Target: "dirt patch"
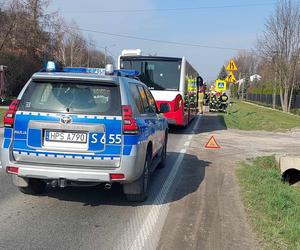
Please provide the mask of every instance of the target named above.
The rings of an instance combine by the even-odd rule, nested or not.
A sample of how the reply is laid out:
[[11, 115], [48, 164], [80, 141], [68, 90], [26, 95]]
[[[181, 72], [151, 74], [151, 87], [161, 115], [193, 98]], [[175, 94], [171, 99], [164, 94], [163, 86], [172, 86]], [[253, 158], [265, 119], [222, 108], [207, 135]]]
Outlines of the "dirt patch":
[[[199, 178], [203, 179], [193, 193], [171, 204], [169, 214], [163, 229], [158, 249], [258, 249], [262, 248], [262, 243], [258, 236], [255, 235], [249, 225], [246, 213], [241, 200], [239, 188], [235, 174], [235, 168], [239, 161], [262, 155], [293, 153], [300, 153], [300, 130], [296, 130], [286, 133], [279, 133], [256, 131], [243, 131], [227, 129], [223, 121], [214, 114], [209, 114], [202, 117], [199, 126], [187, 151], [190, 155], [194, 155], [203, 161], [211, 163], [204, 170], [201, 166], [195, 165], [187, 159], [182, 166], [182, 174], [174, 195], [180, 193], [182, 188], [193, 184], [192, 179]], [[212, 134], [222, 148], [215, 150], [208, 150], [203, 148]]]

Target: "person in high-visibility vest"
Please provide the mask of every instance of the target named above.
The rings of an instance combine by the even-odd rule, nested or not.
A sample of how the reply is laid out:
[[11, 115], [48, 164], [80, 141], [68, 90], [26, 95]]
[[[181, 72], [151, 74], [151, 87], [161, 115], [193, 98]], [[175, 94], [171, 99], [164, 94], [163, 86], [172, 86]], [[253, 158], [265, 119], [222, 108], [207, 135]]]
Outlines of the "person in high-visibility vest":
[[198, 103], [199, 113], [202, 114], [203, 114], [204, 110], [203, 106], [204, 104], [205, 89], [203, 85], [200, 89], [200, 92], [198, 94]]

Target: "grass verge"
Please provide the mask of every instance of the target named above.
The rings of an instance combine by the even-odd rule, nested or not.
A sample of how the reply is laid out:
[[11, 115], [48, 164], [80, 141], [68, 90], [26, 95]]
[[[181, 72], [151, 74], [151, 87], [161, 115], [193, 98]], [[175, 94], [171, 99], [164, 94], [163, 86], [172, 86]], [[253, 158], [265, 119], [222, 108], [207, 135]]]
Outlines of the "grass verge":
[[229, 128], [244, 130], [254, 130], [277, 131], [285, 131], [296, 127], [300, 127], [300, 116], [293, 116], [282, 112], [276, 111], [250, 104], [242, 102], [234, 102], [228, 109], [228, 114], [223, 114], [226, 125]]
[[276, 163], [274, 156], [269, 156], [267, 157], [259, 157], [248, 163], [241, 163], [240, 167], [237, 170], [238, 179], [241, 187], [243, 200], [250, 219], [258, 235], [259, 235], [265, 240], [265, 249], [300, 249], [300, 188], [290, 186], [282, 182], [279, 168]]

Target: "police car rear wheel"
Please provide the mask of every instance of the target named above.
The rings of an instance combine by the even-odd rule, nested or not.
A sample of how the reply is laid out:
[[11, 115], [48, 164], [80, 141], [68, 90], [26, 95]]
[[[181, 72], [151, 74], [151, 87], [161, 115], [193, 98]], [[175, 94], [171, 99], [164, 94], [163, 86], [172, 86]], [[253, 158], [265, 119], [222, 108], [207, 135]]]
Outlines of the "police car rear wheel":
[[42, 193], [45, 190], [46, 186], [46, 182], [43, 182], [45, 181], [39, 179], [29, 178], [28, 181], [28, 186], [26, 187], [18, 187], [21, 192], [25, 194], [35, 195], [38, 194]]
[[138, 202], [142, 202], [146, 200], [148, 196], [149, 186], [150, 177], [150, 173], [149, 166], [151, 161], [150, 160], [150, 156], [151, 155], [147, 154], [145, 162], [144, 169], [142, 176], [131, 185], [138, 185], [140, 192], [135, 194], [126, 194], [126, 197], [128, 201]]

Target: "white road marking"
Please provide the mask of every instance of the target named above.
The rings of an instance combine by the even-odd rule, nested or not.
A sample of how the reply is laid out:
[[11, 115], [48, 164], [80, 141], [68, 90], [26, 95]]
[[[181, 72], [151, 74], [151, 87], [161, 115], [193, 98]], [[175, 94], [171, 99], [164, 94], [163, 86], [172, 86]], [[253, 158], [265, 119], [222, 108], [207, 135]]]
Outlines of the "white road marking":
[[[185, 155], [187, 149], [182, 149], [179, 154], [174, 165], [161, 189], [159, 193], [156, 197], [153, 203], [154, 204], [148, 213], [140, 229], [137, 230], [138, 234], [134, 237], [134, 241], [130, 245], [130, 249], [134, 250], [139, 249], [156, 249], [158, 242], [160, 238], [160, 234], [166, 219], [169, 209], [169, 204], [164, 204], [165, 199], [173, 184], [175, 180], [178, 171]], [[190, 145], [190, 143], [194, 135], [192, 134], [188, 136], [187, 140], [184, 145], [186, 146]], [[195, 124], [192, 131], [194, 133], [199, 125], [200, 117], [199, 115]], [[123, 244], [120, 249], [125, 249]]]
[[[182, 149], [179, 154], [175, 163], [168, 177], [158, 195], [153, 203], [157, 204], [152, 207], [141, 228], [140, 227], [139, 233], [132, 244], [130, 249], [134, 250], [139, 249], [155, 249], [157, 243], [166, 217], [169, 209], [169, 205], [163, 203], [175, 179], [176, 175], [184, 157], [186, 149]], [[148, 241], [150, 234], [151, 236], [150, 242]], [[149, 244], [150, 245], [146, 245], [146, 242]]]
[[188, 147], [190, 145], [190, 141], [186, 141], [184, 144], [185, 147]]
[[195, 133], [198, 126], [201, 118], [203, 116], [199, 116], [198, 115], [197, 120], [193, 128], [192, 132]]

